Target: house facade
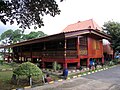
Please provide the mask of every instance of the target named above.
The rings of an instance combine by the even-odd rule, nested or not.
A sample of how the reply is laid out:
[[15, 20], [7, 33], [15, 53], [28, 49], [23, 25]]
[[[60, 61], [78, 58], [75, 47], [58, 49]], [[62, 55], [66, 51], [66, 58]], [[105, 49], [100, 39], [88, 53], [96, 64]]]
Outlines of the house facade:
[[78, 22], [74, 24], [68, 25], [61, 33], [48, 36], [44, 37], [21, 42], [16, 44], [5, 46], [3, 47], [6, 48], [12, 48], [13, 52], [13, 57], [14, 61], [21, 62], [29, 61], [34, 62], [38, 61], [42, 62], [42, 67], [45, 68], [53, 65], [51, 64], [55, 61], [62, 65], [64, 69], [65, 68], [69, 68], [70, 66], [74, 66], [77, 68], [84, 65], [87, 66], [89, 66], [90, 60], [93, 59], [100, 62], [104, 63], [103, 48], [102, 38], [103, 39], [110, 39], [110, 36], [107, 35], [100, 31], [103, 30], [91, 19], [86, 21], [80, 22]]

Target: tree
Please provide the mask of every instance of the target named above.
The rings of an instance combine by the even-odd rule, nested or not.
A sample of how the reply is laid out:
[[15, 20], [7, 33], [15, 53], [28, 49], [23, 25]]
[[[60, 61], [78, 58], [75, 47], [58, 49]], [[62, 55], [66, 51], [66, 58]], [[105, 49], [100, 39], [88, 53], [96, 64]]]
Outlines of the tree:
[[4, 32], [1, 34], [0, 39], [1, 40], [3, 44], [10, 44], [18, 42], [22, 41], [21, 40], [21, 38], [23, 34], [23, 31], [18, 29], [14, 31], [10, 29], [11, 30], [8, 30]]
[[23, 32], [24, 31], [18, 29], [14, 31], [12, 37], [13, 44], [14, 43], [16, 43], [21, 41], [22, 40]]
[[23, 39], [24, 40], [29, 40], [30, 39], [42, 37], [48, 35], [46, 34], [45, 34], [41, 31], [35, 32], [33, 31], [28, 34], [24, 34]]
[[3, 44], [7, 44], [12, 42], [11, 37], [12, 39], [13, 32], [14, 31], [10, 29], [1, 34], [0, 39], [1, 40]]
[[[31, 25], [35, 25], [35, 29], [36, 28], [36, 24], [39, 28], [42, 26], [44, 26], [43, 21], [43, 16], [48, 15], [55, 17], [53, 16], [58, 15], [60, 14], [60, 10], [59, 10], [57, 2], [54, 0], [0, 0], [0, 18], [1, 22], [3, 22], [6, 26], [7, 21], [8, 22], [11, 24], [13, 24], [16, 20], [17, 24], [21, 27], [19, 28], [24, 28], [25, 30], [27, 26], [29, 29]], [[62, 1], [64, 0], [59, 0]]]
[[12, 29], [8, 30], [2, 33], [0, 37], [0, 42], [1, 40], [4, 45], [9, 44], [11, 44], [23, 41], [24, 40], [29, 40], [30, 39], [42, 37], [48, 35], [44, 33], [45, 32], [39, 31], [37, 32], [33, 31], [28, 34], [24, 34], [22, 30], [19, 29], [15, 30], [10, 30]]
[[24, 75], [28, 77], [30, 84], [31, 86], [32, 84], [32, 78], [30, 77], [34, 76], [38, 76], [43, 74], [40, 68], [35, 65], [34, 64], [29, 62], [24, 62], [26, 63], [23, 63], [14, 70], [13, 73], [14, 74], [18, 76], [23, 76]]
[[112, 47], [114, 52], [113, 55], [114, 57], [115, 52], [119, 50], [120, 50], [120, 23], [112, 21], [107, 21], [109, 22], [104, 23], [103, 27], [104, 26], [103, 28], [104, 32], [111, 36], [111, 41], [110, 39], [111, 47]]

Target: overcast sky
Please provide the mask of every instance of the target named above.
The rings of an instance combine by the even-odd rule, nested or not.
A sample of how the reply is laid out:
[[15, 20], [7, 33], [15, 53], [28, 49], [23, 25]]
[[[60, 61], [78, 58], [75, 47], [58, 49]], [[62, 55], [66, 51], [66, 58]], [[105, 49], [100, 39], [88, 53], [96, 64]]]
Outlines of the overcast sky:
[[[60, 33], [67, 25], [78, 22], [78, 21], [82, 21], [90, 19], [92, 19], [100, 26], [101, 26], [106, 22], [109, 20], [113, 20], [119, 22], [120, 22], [120, 0], [65, 0], [61, 3], [59, 3], [59, 7], [61, 11], [61, 14], [56, 16], [56, 17], [45, 16], [43, 20], [44, 20], [44, 22], [45, 26], [37, 30], [40, 30], [44, 32], [49, 35], [57, 33]], [[18, 26], [16, 25], [11, 25], [13, 26], [7, 25], [6, 26], [1, 23], [0, 24], [0, 33], [4, 32], [5, 30], [12, 29], [14, 30], [18, 28]], [[25, 30], [25, 33], [27, 33], [31, 31], [31, 30], [35, 30], [32, 28], [29, 30], [30, 29]]]

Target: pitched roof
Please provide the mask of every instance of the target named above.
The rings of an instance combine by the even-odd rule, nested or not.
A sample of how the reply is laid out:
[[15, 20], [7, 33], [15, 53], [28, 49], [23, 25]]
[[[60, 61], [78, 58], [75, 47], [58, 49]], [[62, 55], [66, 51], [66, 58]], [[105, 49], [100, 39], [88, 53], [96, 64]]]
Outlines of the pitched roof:
[[102, 31], [102, 29], [99, 25], [98, 27], [98, 23], [97, 25], [96, 22], [92, 19], [88, 19], [90, 20], [83, 21], [79, 21], [76, 23], [68, 25], [62, 32], [67, 32], [80, 30], [87, 29], [92, 29]]

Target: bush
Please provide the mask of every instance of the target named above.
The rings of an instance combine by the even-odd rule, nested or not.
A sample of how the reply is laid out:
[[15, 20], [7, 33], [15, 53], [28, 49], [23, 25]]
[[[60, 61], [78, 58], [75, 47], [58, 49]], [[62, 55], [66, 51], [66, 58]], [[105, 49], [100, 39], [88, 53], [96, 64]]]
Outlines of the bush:
[[109, 64], [109, 66], [113, 66], [115, 63], [112, 61], [110, 61]]
[[57, 66], [57, 70], [60, 70], [61, 69], [61, 65], [59, 63]]
[[0, 65], [3, 65], [3, 60], [0, 60]]
[[61, 65], [59, 64], [55, 61], [53, 64], [53, 69], [54, 71], [59, 70], [61, 69]]
[[114, 59], [113, 61], [115, 65], [118, 64], [118, 59]]
[[43, 73], [42, 72], [39, 68], [40, 67], [38, 67], [32, 63], [28, 62], [24, 62], [26, 63], [23, 63], [14, 70], [13, 73], [14, 74], [18, 76], [23, 76], [24, 75], [28, 77], [30, 82], [30, 86], [31, 85], [31, 81], [32, 83], [31, 78], [33, 76], [37, 76], [41, 75], [41, 77]]

